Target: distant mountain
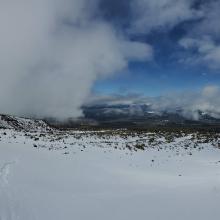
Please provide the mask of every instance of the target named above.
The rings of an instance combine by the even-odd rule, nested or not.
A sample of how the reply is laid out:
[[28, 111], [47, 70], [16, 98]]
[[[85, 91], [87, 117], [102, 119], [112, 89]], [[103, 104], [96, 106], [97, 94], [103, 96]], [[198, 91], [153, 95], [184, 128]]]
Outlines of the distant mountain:
[[203, 112], [199, 110], [195, 112], [198, 118], [195, 119], [186, 117], [183, 109], [179, 108], [174, 109], [165, 111], [155, 111], [150, 105], [142, 104], [133, 104], [129, 105], [104, 105], [84, 106], [83, 109], [85, 119], [93, 120], [98, 122], [100, 124], [127, 124], [139, 126], [149, 125], [147, 126], [156, 125], [166, 125], [173, 124], [184, 125], [211, 124], [215, 124], [220, 125], [220, 119], [215, 118], [210, 114]]
[[176, 126], [197, 127], [195, 126], [210, 127], [220, 127], [220, 119], [213, 117], [212, 114], [200, 111], [201, 110], [196, 111], [197, 119], [187, 118], [183, 109], [177, 108], [173, 110], [161, 111], [156, 111], [152, 108], [150, 104], [118, 104], [116, 105], [95, 105], [83, 106], [84, 117], [78, 118], [70, 118], [64, 121], [61, 121], [54, 118], [47, 118], [43, 120], [39, 120], [17, 117], [6, 115], [0, 115], [0, 128], [21, 130], [30, 131], [43, 130], [53, 129], [50, 127], [63, 128], [87, 128], [91, 127], [100, 128], [104, 127], [113, 128], [144, 128], [162, 126], [169, 127]]

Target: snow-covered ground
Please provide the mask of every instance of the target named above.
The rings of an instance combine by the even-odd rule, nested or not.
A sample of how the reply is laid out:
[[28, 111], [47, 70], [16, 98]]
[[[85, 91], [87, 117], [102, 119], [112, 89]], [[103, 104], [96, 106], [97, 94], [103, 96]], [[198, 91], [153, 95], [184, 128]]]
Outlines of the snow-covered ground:
[[219, 220], [220, 212], [220, 160], [219, 139], [208, 141], [197, 141], [195, 135], [184, 135], [168, 141], [162, 136], [150, 134], [127, 134], [123, 131], [107, 132], [57, 132], [25, 132], [6, 129], [0, 131], [0, 220], [89, 220], [170, 220]]

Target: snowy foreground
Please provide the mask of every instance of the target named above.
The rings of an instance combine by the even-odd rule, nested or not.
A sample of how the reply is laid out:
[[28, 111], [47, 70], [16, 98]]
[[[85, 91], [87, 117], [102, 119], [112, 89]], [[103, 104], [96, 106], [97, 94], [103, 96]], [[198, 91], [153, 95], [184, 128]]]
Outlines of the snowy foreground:
[[112, 132], [108, 131], [90, 132], [76, 131], [62, 132], [56, 131], [32, 132], [16, 131], [12, 129], [0, 129], [0, 220], [97, 220], [187, 220], [219, 220], [220, 212], [220, 160], [219, 137], [203, 137], [196, 134], [182, 134], [171, 136], [148, 133], [135, 134], [120, 130]]

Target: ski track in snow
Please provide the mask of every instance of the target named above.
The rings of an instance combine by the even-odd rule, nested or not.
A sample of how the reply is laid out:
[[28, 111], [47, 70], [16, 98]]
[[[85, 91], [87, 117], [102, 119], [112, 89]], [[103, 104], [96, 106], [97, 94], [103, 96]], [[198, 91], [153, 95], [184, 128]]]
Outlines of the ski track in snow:
[[4, 164], [0, 166], [0, 181], [2, 185], [7, 185], [8, 183], [8, 177], [10, 173], [10, 169], [13, 164], [15, 164], [15, 162], [4, 162], [6, 163], [2, 163]]
[[15, 201], [16, 201], [12, 192], [12, 188], [10, 188], [9, 183], [9, 175], [11, 175], [11, 170], [12, 166], [17, 162], [14, 161], [8, 161], [10, 162], [5, 162], [0, 164], [0, 220], [18, 220], [20, 219], [18, 215], [16, 213], [16, 207], [17, 205]]

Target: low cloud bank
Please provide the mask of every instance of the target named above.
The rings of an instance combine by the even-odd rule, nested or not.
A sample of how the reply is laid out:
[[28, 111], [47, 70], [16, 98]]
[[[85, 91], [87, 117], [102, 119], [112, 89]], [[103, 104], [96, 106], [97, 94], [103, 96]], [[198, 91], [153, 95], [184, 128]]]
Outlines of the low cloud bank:
[[[145, 110], [146, 109], [140, 108], [140, 105], [144, 105], [148, 106], [147, 111], [152, 111], [156, 113], [156, 114], [160, 114], [164, 112], [171, 113], [177, 113], [181, 115], [186, 118], [191, 119], [198, 120], [200, 116], [200, 113], [207, 114], [215, 118], [220, 118], [220, 87], [216, 86], [205, 86], [202, 90], [198, 92], [184, 93], [172, 95], [163, 96], [154, 98], [138, 95], [128, 95], [120, 96], [122, 95], [102, 96], [95, 96], [91, 97], [87, 104], [88, 106], [101, 105], [105, 105], [109, 106], [114, 105], [130, 105], [130, 112], [126, 107], [126, 114], [136, 114], [143, 115]], [[119, 113], [123, 115], [123, 109], [120, 109]]]

